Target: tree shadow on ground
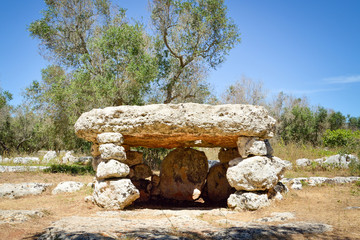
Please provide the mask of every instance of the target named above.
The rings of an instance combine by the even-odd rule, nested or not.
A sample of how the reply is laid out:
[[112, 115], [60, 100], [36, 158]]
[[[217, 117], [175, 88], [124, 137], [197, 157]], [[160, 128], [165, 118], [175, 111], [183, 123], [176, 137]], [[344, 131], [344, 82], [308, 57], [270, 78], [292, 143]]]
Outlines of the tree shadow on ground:
[[[319, 227], [315, 227], [314, 229], [301, 227], [302, 226], [262, 225], [238, 227], [227, 228], [219, 231], [211, 231], [211, 230], [199, 232], [189, 231], [182, 231], [178, 229], [174, 229], [170, 231], [144, 229], [140, 229], [128, 231], [120, 231], [99, 233], [77, 232], [71, 232], [59, 231], [55, 232], [51, 230], [43, 233], [37, 234], [25, 239], [37, 239], [44, 240], [55, 239], [62, 240], [60, 239], [83, 240], [117, 240], [121, 239], [132, 240], [146, 239], [167, 240], [169, 239], [174, 240], [186, 240], [190, 239], [201, 240], [239, 239], [245, 239], [249, 240], [256, 239], [260, 239], [281, 240], [286, 239], [290, 240], [299, 238], [299, 235], [306, 239], [310, 238], [313, 239], [338, 239], [339, 236], [332, 234], [320, 234], [325, 229], [319, 229]], [[341, 238], [345, 240], [350, 238]]]

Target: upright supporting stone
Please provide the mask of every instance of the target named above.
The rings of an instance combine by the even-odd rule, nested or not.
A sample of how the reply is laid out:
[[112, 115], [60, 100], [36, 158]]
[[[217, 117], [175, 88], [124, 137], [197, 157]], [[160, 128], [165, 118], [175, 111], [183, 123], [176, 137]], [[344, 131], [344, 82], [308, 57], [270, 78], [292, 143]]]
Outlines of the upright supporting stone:
[[248, 157], [249, 154], [248, 151], [251, 147], [255, 140], [255, 138], [251, 137], [239, 137], [237, 141], [237, 145], [239, 153], [242, 158], [244, 158]]
[[178, 200], [185, 200], [192, 201], [200, 197], [202, 188], [204, 186], [208, 170], [208, 165], [207, 158], [204, 152], [188, 148], [180, 148], [174, 150], [168, 154], [162, 162], [160, 174], [160, 187], [161, 195], [166, 198]]

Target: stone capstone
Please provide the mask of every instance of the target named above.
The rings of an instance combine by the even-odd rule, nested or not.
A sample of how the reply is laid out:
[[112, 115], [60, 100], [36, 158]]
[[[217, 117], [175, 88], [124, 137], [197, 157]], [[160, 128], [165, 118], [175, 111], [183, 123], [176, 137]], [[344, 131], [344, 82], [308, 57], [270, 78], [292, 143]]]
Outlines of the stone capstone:
[[226, 177], [226, 173], [228, 166], [227, 164], [222, 163], [214, 166], [210, 168], [207, 178], [206, 183], [206, 194], [208, 199], [213, 202], [219, 202], [224, 201], [235, 191], [230, 185]]
[[120, 146], [117, 145], [112, 143], [107, 143], [109, 144], [101, 144], [99, 148], [99, 150], [101, 154], [101, 158], [105, 160], [115, 159], [121, 161], [126, 161], [126, 155], [124, 147]]
[[237, 210], [256, 210], [263, 207], [267, 206], [271, 203], [270, 202], [266, 193], [251, 192], [247, 192], [239, 191], [237, 193], [231, 194], [227, 201], [228, 205], [229, 208], [233, 208]]
[[208, 163], [207, 158], [204, 152], [188, 148], [180, 148], [174, 150], [167, 155], [161, 163], [160, 180], [160, 187], [161, 195], [166, 198], [178, 200], [187, 200], [192, 201], [198, 198], [200, 195], [205, 182], [208, 170]]
[[270, 189], [274, 187], [277, 183], [285, 170], [285, 164], [281, 159], [277, 158], [270, 158], [262, 156], [254, 156], [241, 161], [236, 165], [228, 168], [226, 175], [230, 185], [238, 191], [242, 190], [251, 191], [260, 191]]
[[128, 176], [129, 172], [130, 174], [130, 169], [128, 165], [125, 164], [115, 160], [110, 160], [107, 162], [100, 162], [100, 163], [97, 167], [96, 177], [100, 180], [102, 179], [111, 178], [120, 178]]
[[99, 206], [108, 209], [123, 209], [131, 204], [140, 197], [140, 193], [133, 184], [130, 179], [118, 179], [120, 180], [101, 181], [97, 181], [94, 188], [93, 197], [94, 202]]
[[122, 134], [124, 139], [123, 145], [131, 147], [136, 147], [140, 146], [154, 148], [158, 148], [162, 147], [167, 148], [190, 147], [194, 146], [201, 147], [219, 147], [232, 148], [237, 147], [237, 141], [240, 136], [244, 136], [255, 137], [265, 139], [273, 137], [275, 128], [275, 120], [269, 116], [267, 111], [264, 107], [258, 106], [234, 104], [220, 105], [212, 105], [189, 103], [181, 104], [159, 104], [140, 106], [124, 106], [110, 107], [102, 109], [94, 109], [81, 115], [75, 125], [75, 131], [78, 136], [94, 143], [97, 143], [97, 138], [99, 134], [110, 132]]
[[80, 182], [70, 181], [60, 182], [53, 190], [52, 193], [53, 195], [61, 193], [69, 193], [79, 191], [85, 184]]

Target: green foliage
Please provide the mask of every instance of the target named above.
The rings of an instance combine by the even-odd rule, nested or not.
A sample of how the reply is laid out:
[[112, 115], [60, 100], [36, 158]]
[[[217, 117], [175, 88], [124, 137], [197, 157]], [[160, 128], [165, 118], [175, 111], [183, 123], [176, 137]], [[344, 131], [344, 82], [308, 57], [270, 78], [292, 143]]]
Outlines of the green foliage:
[[91, 175], [95, 175], [95, 171], [93, 169], [91, 165], [80, 165], [72, 164], [74, 165], [58, 164], [51, 164], [49, 168], [44, 170], [44, 172], [51, 173], [65, 173], [75, 175], [87, 175], [85, 174]]
[[360, 131], [353, 131], [346, 129], [341, 129], [333, 130], [327, 129], [323, 137], [323, 141], [325, 146], [330, 147], [354, 147], [359, 144], [360, 144]]
[[330, 126], [330, 130], [334, 130], [342, 128], [345, 124], [345, 120], [346, 120], [345, 116], [340, 112], [333, 112], [329, 115], [329, 119], [328, 119]]
[[159, 67], [158, 83], [164, 95], [161, 99], [166, 103], [180, 101], [184, 102], [195, 98], [200, 93], [205, 94], [200, 90], [207, 86], [201, 83], [204, 76], [200, 73], [207, 67], [215, 68], [224, 61], [227, 54], [236, 44], [240, 42], [240, 35], [236, 26], [233, 22], [227, 15], [227, 10], [223, 0], [186, 0], [182, 1], [176, 0], [153, 0], [151, 16], [158, 36], [156, 45]]
[[[349, 170], [351, 173], [351, 175], [356, 176], [360, 176], [360, 162], [352, 160], [349, 164]], [[360, 188], [360, 181], [358, 181], [358, 185]]]
[[171, 150], [170, 149], [160, 148], [148, 148], [140, 147], [137, 149], [144, 153], [143, 154], [144, 162], [154, 170], [160, 170], [160, 166], [162, 161]]

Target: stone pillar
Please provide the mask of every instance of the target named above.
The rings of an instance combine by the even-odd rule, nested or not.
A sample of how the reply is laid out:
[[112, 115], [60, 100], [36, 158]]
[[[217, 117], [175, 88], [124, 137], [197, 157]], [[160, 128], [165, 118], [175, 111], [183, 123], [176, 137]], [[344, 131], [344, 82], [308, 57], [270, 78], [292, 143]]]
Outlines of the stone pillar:
[[100, 206], [109, 209], [122, 209], [133, 203], [137, 199], [140, 197], [140, 193], [129, 178], [130, 169], [129, 165], [134, 162], [134, 159], [128, 159], [125, 149], [122, 145], [123, 143], [123, 136], [119, 133], [102, 133], [97, 136], [97, 142], [93, 144], [92, 152], [94, 156], [93, 166], [96, 171], [96, 181], [93, 194], [93, 201]]
[[227, 179], [230, 185], [236, 189], [235, 193], [230, 195], [228, 199], [228, 206], [231, 208], [246, 210], [257, 210], [257, 209], [270, 204], [269, 197], [273, 197], [275, 187], [279, 182], [288, 164], [287, 162], [272, 156], [273, 151], [268, 141], [266, 140], [259, 140], [255, 138], [245, 137], [240, 137], [237, 142], [240, 157], [234, 159], [229, 162], [229, 167], [226, 174]]

